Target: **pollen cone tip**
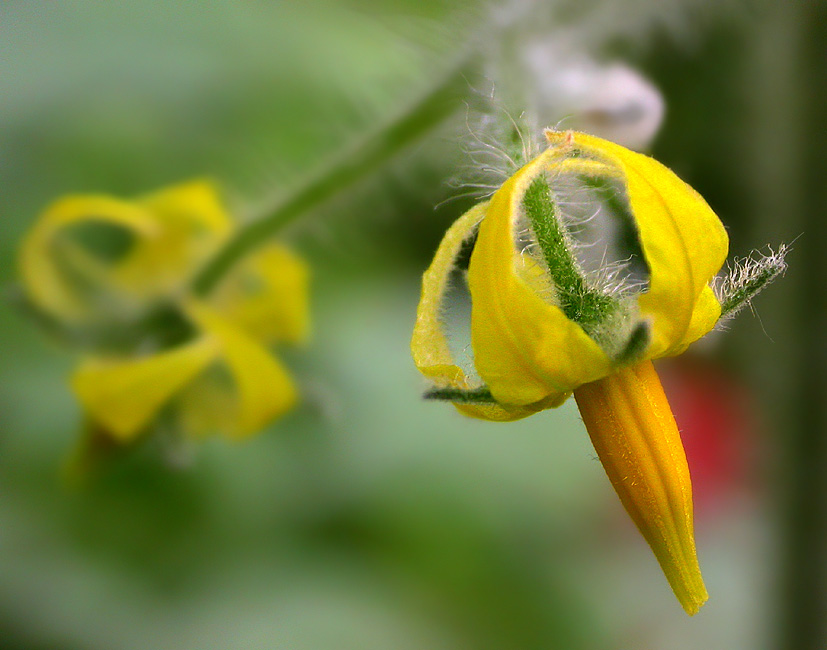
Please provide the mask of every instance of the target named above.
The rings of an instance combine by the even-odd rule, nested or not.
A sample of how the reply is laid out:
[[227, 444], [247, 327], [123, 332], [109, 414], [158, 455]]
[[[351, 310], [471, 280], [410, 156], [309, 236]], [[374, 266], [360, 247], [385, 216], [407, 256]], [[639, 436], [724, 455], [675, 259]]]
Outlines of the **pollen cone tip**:
[[693, 616], [698, 613], [700, 609], [708, 600], [708, 594], [705, 589], [703, 593], [692, 597], [692, 598], [681, 603], [684, 609], [689, 616]]
[[681, 593], [674, 591], [685, 612], [690, 616], [696, 615], [704, 604], [708, 601], [709, 596], [702, 581], [691, 590], [685, 589]]

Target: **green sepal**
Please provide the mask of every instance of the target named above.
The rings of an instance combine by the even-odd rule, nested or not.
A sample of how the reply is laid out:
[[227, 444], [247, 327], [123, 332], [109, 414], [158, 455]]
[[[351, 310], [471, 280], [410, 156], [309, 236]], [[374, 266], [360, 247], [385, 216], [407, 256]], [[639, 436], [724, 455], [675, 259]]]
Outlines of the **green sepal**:
[[787, 267], [785, 258], [790, 249], [787, 245], [781, 244], [776, 252], [770, 250], [768, 255], [764, 255], [754, 250], [752, 255], [744, 259], [735, 261], [729, 273], [715, 289], [716, 296], [721, 304], [721, 313], [720, 320], [727, 319], [735, 315], [748, 304], [755, 296], [786, 271]]
[[472, 389], [446, 388], [435, 388], [428, 391], [423, 395], [424, 399], [456, 402], [462, 404], [493, 404], [497, 403], [490, 391], [487, 387]]

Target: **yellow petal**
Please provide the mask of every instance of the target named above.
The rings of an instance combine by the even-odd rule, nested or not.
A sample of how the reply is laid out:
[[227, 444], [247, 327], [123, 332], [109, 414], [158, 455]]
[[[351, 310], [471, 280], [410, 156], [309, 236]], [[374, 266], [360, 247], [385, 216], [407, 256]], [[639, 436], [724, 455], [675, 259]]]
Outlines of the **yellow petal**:
[[113, 271], [113, 284], [143, 300], [168, 295], [184, 285], [193, 276], [200, 266], [228, 238], [231, 228], [231, 221], [220, 201], [217, 191], [207, 181], [195, 181], [165, 189], [140, 199], [137, 203], [151, 215], [156, 225], [156, 236], [141, 239]]
[[560, 153], [576, 150], [596, 157], [617, 167], [624, 176], [631, 210], [635, 220], [642, 249], [650, 271], [649, 290], [640, 296], [638, 302], [642, 316], [651, 317], [653, 324], [652, 340], [646, 356], [655, 357], [678, 354], [713, 325], [712, 314], [714, 307], [710, 302], [711, 292], [705, 291], [727, 256], [728, 238], [721, 222], [702, 197], [664, 165], [649, 157], [596, 137], [581, 133], [546, 132], [547, 137]]
[[713, 329], [720, 318], [722, 309], [720, 303], [711, 287], [705, 286], [699, 295], [693, 310], [690, 325], [680, 344], [676, 346], [672, 354], [676, 354], [682, 351], [690, 344], [700, 338]]
[[419, 370], [441, 387], [457, 387], [466, 375], [453, 361], [448, 342], [439, 319], [439, 312], [456, 259], [464, 242], [471, 237], [476, 227], [485, 215], [488, 203], [482, 203], [475, 206], [454, 223], [445, 234], [431, 264], [423, 275], [421, 294], [411, 344], [412, 356]]
[[232, 222], [224, 207], [214, 184], [205, 180], [195, 180], [163, 189], [145, 196], [139, 200], [140, 204], [155, 214], [160, 222], [166, 224], [184, 224], [187, 230], [192, 234], [193, 238], [209, 245], [211, 238], [226, 236], [232, 227]]
[[561, 404], [576, 386], [603, 376], [612, 369], [609, 358], [579, 325], [568, 319], [560, 308], [543, 299], [537, 292], [535, 283], [526, 281], [523, 256], [516, 250], [514, 237], [515, 223], [522, 210], [521, 201], [528, 186], [558, 155], [550, 150], [519, 170], [493, 196], [480, 229], [469, 267], [469, 281], [472, 298], [472, 340], [477, 370], [498, 402], [511, 405], [526, 405], [542, 402], [555, 406]]
[[185, 307], [187, 313], [208, 336], [218, 342], [221, 361], [225, 364], [233, 383], [236, 407], [228, 429], [224, 431], [230, 438], [242, 438], [256, 433], [272, 420], [288, 411], [296, 402], [297, 394], [290, 376], [282, 365], [261, 345], [242, 330], [202, 303], [190, 300]]
[[[158, 228], [151, 214], [139, 206], [105, 196], [90, 195], [66, 197], [52, 204], [39, 219], [23, 241], [19, 262], [20, 277], [28, 296], [36, 306], [62, 320], [74, 322], [90, 317], [90, 307], [73, 288], [71, 280], [59, 266], [56, 246], [60, 245], [59, 236], [65, 228], [85, 222], [101, 222], [120, 226], [134, 233], [140, 238], [150, 238], [158, 234]], [[90, 259], [82, 260], [76, 255], [75, 260], [86, 264]]]
[[210, 304], [229, 320], [240, 326], [250, 335], [262, 341], [300, 343], [306, 340], [309, 330], [309, 270], [304, 261], [290, 250], [279, 244], [268, 244], [240, 263], [211, 293]]
[[188, 345], [144, 358], [124, 361], [116, 360], [90, 359], [80, 365], [71, 380], [71, 385], [79, 400], [91, 417], [120, 440], [126, 442], [135, 438], [147, 426], [162, 407], [183, 387], [205, 368], [216, 355], [217, 347], [210, 339], [202, 338]]
[[[67, 197], [53, 204], [38, 221], [23, 243], [19, 264], [22, 281], [33, 303], [59, 319], [76, 323], [110, 314], [103, 308], [120, 309], [127, 305], [141, 305], [149, 300], [166, 297], [185, 284], [209, 255], [213, 254], [230, 233], [231, 223], [220, 202], [216, 191], [209, 183], [197, 181], [165, 189], [135, 202], [129, 202], [98, 195]], [[135, 237], [130, 249], [119, 259], [108, 264], [101, 262], [60, 236], [66, 228], [83, 222], [115, 224], [129, 230]], [[75, 282], [78, 272], [95, 296], [105, 298], [97, 303], [84, 299]], [[61, 260], [68, 262], [74, 274], [68, 272]]]
[[174, 407], [177, 420], [182, 430], [191, 438], [204, 438], [212, 434], [219, 433], [230, 435], [238, 429], [239, 409], [238, 392], [233, 379], [225, 363], [220, 359], [213, 363], [179, 392], [174, 401]]
[[[465, 241], [469, 239], [486, 213], [487, 203], [481, 203], [467, 212], [450, 227], [443, 239], [431, 264], [423, 276], [421, 296], [411, 343], [412, 356], [418, 369], [439, 387], [446, 388], [468, 389], [473, 387], [465, 373], [455, 362], [440, 321], [440, 310], [456, 260]], [[536, 412], [541, 408], [523, 407], [508, 408], [495, 404], [455, 404], [456, 408], [465, 415], [482, 419], [498, 421], [516, 420]]]
[[580, 386], [574, 393], [584, 422], [597, 453], [613, 486], [627, 511], [651, 547], [681, 605], [692, 616], [708, 598], [699, 569], [694, 539], [692, 494], [689, 471], [681, 439], [667, 400], [651, 361], [645, 361], [633, 367], [625, 368], [598, 381]]

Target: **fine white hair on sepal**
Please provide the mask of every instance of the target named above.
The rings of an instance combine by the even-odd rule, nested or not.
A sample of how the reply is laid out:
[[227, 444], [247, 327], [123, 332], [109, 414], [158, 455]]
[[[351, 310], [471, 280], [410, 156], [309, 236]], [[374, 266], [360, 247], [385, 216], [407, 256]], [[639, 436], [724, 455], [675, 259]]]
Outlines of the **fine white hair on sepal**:
[[723, 322], [735, 315], [746, 306], [750, 305], [753, 298], [777, 278], [784, 274], [787, 268], [785, 257], [791, 249], [790, 245], [782, 244], [774, 251], [769, 246], [767, 255], [759, 251], [754, 251], [747, 257], [734, 259], [729, 265], [728, 273], [724, 277], [719, 276], [713, 284], [713, 290], [722, 307], [720, 321]]

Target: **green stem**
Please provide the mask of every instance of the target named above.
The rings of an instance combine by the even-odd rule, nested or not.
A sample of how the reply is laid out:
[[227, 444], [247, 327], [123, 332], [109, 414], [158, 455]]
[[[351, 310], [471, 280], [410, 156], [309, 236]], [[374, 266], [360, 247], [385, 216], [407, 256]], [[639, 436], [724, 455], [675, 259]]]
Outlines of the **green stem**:
[[456, 110], [467, 87], [466, 74], [473, 64], [473, 56], [468, 55], [421, 98], [392, 120], [339, 154], [329, 163], [269, 210], [267, 216], [244, 225], [198, 274], [193, 281], [192, 289], [195, 294], [202, 296], [209, 293], [229, 270], [251, 250], [260, 245], [276, 232], [382, 165], [407, 146], [439, 124]]
[[425, 393], [423, 397], [430, 400], [436, 400], [449, 401], [466, 404], [484, 404], [497, 403], [490, 391], [487, 387], [472, 389], [444, 388], [435, 388]]
[[550, 194], [550, 188], [545, 178], [541, 176], [534, 180], [527, 189], [523, 198], [523, 205], [557, 290], [560, 307], [568, 318], [580, 324], [588, 333], [592, 333], [595, 327], [600, 324], [617, 305], [613, 298], [588, 286], [571, 249], [572, 245], [557, 212], [557, 208]]

